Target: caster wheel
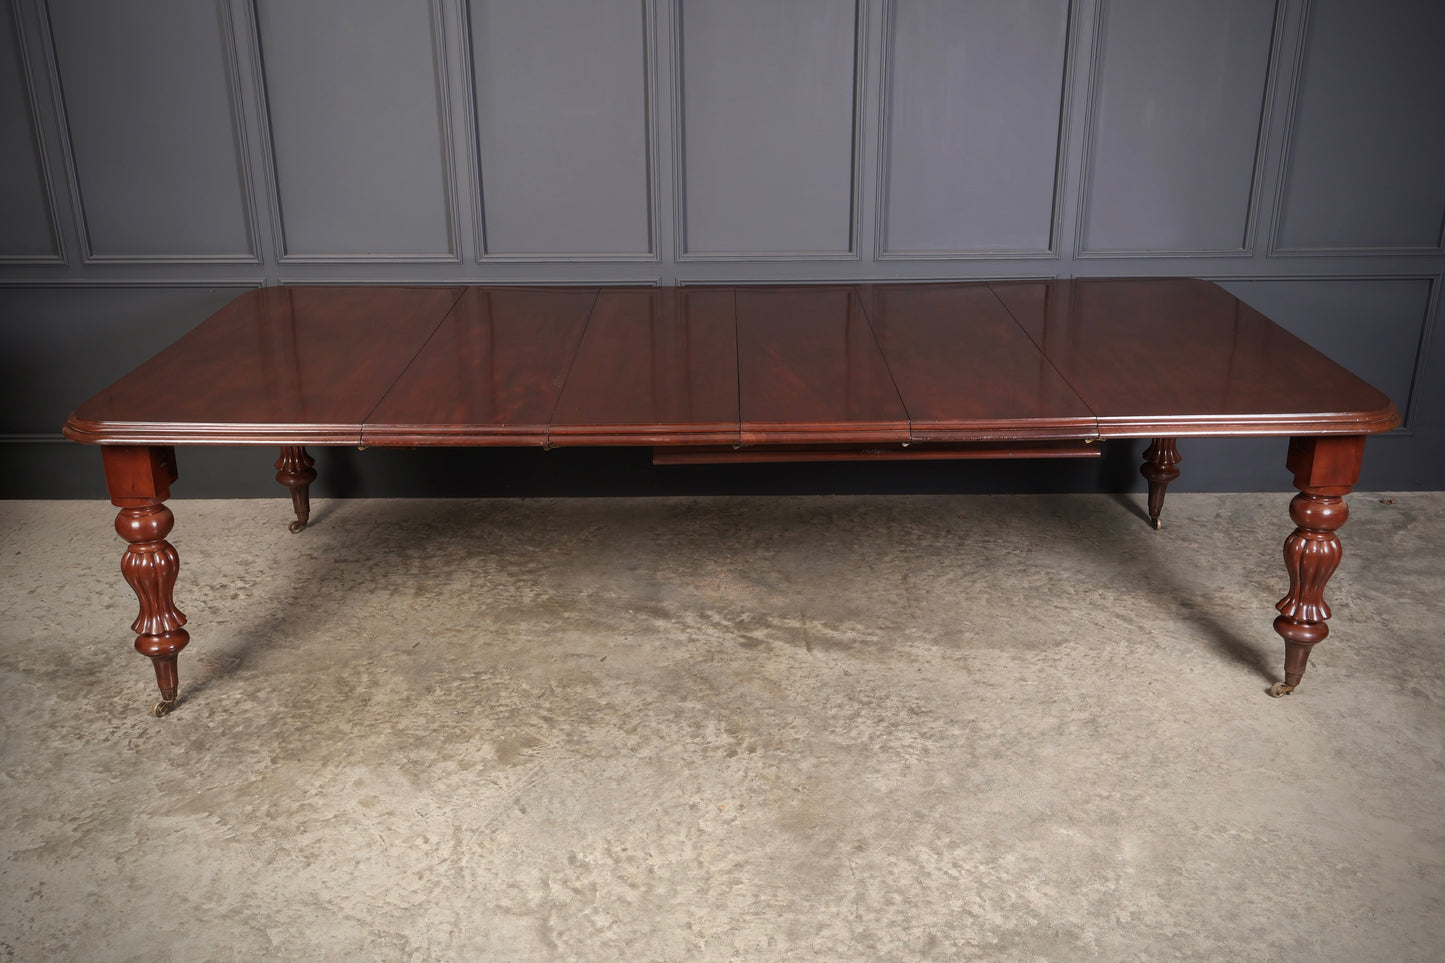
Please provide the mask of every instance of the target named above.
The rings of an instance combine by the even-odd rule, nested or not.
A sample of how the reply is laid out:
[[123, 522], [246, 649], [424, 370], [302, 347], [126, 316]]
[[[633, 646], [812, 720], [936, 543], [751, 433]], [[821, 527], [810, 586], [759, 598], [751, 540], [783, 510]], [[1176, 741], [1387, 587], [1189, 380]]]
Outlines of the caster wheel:
[[1269, 691], [1270, 695], [1275, 698], [1281, 698], [1295, 690], [1296, 686], [1280, 682], [1274, 684]]
[[1151, 519], [1151, 524], [1153, 528], [1157, 531], [1162, 529], [1162, 521], [1159, 517], [1155, 517]]
[[297, 520], [290, 523], [288, 527], [289, 531], [294, 534], [299, 533], [306, 528], [308, 522]]
[[176, 704], [176, 700], [172, 699], [168, 700], [162, 699], [155, 704], [152, 709], [152, 715], [157, 718], [163, 717], [170, 713]]

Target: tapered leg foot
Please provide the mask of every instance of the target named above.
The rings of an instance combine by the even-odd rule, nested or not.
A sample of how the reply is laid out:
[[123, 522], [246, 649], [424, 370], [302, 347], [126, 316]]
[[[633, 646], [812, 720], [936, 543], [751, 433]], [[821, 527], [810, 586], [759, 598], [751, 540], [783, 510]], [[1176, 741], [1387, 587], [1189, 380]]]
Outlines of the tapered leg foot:
[[169, 485], [178, 478], [174, 450], [169, 446], [103, 446], [102, 455], [111, 502], [120, 509], [114, 524], [117, 532], [128, 545], [121, 561], [122, 574], [139, 601], [139, 614], [130, 627], [136, 634], [135, 649], [152, 660], [161, 699], [152, 710], [155, 716], [165, 715], [176, 705], [178, 690], [177, 654], [189, 643], [189, 634], [183, 627], [188, 619], [174, 604], [173, 591], [179, 571], [179, 555], [166, 538], [174, 526], [174, 515], [163, 503], [169, 496]]
[[174, 519], [170, 509], [159, 503], [144, 506], [122, 508], [116, 519], [116, 530], [129, 544], [121, 562], [122, 574], [135, 593], [141, 608], [131, 628], [137, 634], [135, 649], [152, 660], [161, 699], [153, 709], [154, 716], [164, 716], [176, 704], [178, 689], [177, 656], [189, 641], [189, 634], [183, 627], [187, 618], [176, 606], [173, 599], [173, 589], [179, 570], [179, 555], [165, 538], [173, 527]]
[[289, 525], [291, 533], [300, 533], [309, 523], [309, 487], [319, 475], [314, 467], [314, 460], [303, 446], [281, 446], [279, 457], [275, 464], [277, 482], [288, 488], [291, 493], [296, 520]]
[[1358, 478], [1363, 452], [1363, 436], [1292, 438], [1287, 466], [1293, 471], [1299, 492], [1290, 503], [1290, 516], [1297, 526], [1284, 543], [1283, 557], [1290, 581], [1289, 592], [1275, 605], [1279, 613], [1272, 626], [1286, 643], [1284, 681], [1271, 688], [1270, 695], [1280, 697], [1294, 691], [1301, 683], [1313, 647], [1328, 636], [1331, 611], [1324, 599], [1324, 589], [1341, 562], [1342, 550], [1336, 531], [1346, 522], [1349, 513], [1344, 498]]
[[1148, 483], [1148, 515], [1152, 527], [1157, 530], [1162, 529], [1161, 513], [1168, 485], [1179, 477], [1180, 471], [1177, 466], [1182, 460], [1177, 450], [1176, 438], [1154, 438], [1144, 454], [1144, 462], [1139, 470]]

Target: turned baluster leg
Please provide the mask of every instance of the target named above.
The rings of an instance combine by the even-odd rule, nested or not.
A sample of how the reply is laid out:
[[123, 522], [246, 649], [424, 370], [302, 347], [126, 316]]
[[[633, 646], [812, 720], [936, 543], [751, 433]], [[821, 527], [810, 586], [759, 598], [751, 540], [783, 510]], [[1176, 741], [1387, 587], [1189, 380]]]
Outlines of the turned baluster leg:
[[116, 532], [129, 544], [121, 561], [122, 574], [137, 596], [140, 612], [130, 628], [136, 633], [135, 648], [152, 660], [161, 697], [152, 710], [155, 716], [165, 716], [176, 704], [178, 685], [177, 655], [189, 643], [185, 615], [174, 605], [173, 590], [179, 570], [178, 553], [166, 539], [174, 524], [173, 513], [163, 504], [177, 475], [173, 448], [154, 446], [104, 446], [102, 450], [111, 502], [120, 508], [115, 523]]
[[314, 467], [314, 460], [302, 446], [281, 446], [279, 457], [274, 466], [277, 470], [276, 481], [290, 490], [297, 521], [290, 524], [289, 529], [292, 533], [298, 533], [305, 528], [309, 520], [309, 486], [319, 475]]
[[1289, 592], [1275, 605], [1280, 613], [1273, 626], [1286, 643], [1285, 680], [1272, 686], [1270, 694], [1278, 698], [1291, 692], [1300, 684], [1313, 646], [1327, 637], [1330, 608], [1324, 600], [1324, 588], [1341, 561], [1341, 544], [1335, 533], [1349, 517], [1345, 497], [1358, 479], [1364, 444], [1364, 436], [1292, 438], [1287, 463], [1299, 491], [1290, 504], [1290, 514], [1297, 526], [1284, 545], [1284, 562], [1290, 578]]
[[1179, 477], [1180, 471], [1177, 466], [1182, 460], [1177, 450], [1175, 438], [1154, 438], [1146, 450], [1140, 472], [1148, 483], [1148, 513], [1150, 522], [1157, 531], [1162, 527], [1161, 516], [1164, 500], [1168, 485]]

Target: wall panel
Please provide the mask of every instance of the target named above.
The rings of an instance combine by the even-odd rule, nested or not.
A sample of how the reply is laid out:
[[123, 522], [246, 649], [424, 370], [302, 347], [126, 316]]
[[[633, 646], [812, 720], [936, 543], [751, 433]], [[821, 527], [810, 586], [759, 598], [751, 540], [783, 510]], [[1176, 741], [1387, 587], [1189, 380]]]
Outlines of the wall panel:
[[234, 106], [229, 13], [224, 5], [203, 0], [149, 0], [145, 3], [118, 3], [107, 0], [53, 0], [47, 6], [74, 175], [88, 255], [95, 260], [254, 261], [255, 251], [250, 225], [247, 181]]
[[25, 60], [18, 33], [18, 22], [8, 4], [0, 4], [0, 145], [5, 145], [0, 151], [0, 260], [26, 260], [59, 261], [61, 256], [52, 219], [52, 203], [33, 111], [31, 93], [25, 72]]
[[1304, 253], [1361, 253], [1438, 249], [1445, 225], [1445, 79], [1445, 4], [1435, 0], [1374, 0], [1367, 4], [1344, 0], [1315, 0], [1309, 7], [1275, 250]]
[[1095, 57], [1086, 176], [1079, 231], [1081, 253], [1242, 253], [1246, 247], [1276, 13], [1274, 4], [1255, 0], [1191, 0], [1161, 4], [1153, 0], [1101, 0]]
[[738, 0], [728, 3], [678, 2], [676, 86], [680, 87], [679, 144], [682, 209], [678, 233], [684, 256], [848, 255], [854, 249], [855, 143], [858, 47], [861, 9], [851, 0]]
[[1048, 252], [1052, 245], [1069, 12], [1069, 0], [994, 0], [965, 4], [941, 0], [898, 0], [888, 5], [886, 49], [879, 251], [886, 257], [933, 256], [953, 254]]
[[455, 259], [449, 142], [434, 34], [440, 14], [431, 0], [258, 0], [256, 8], [284, 253], [287, 258]]
[[515, 3], [510, 0], [473, 0], [469, 10], [485, 253], [492, 257], [652, 257], [649, 106], [646, 5], [638, 0], [597, 0], [582, 4], [560, 0]]

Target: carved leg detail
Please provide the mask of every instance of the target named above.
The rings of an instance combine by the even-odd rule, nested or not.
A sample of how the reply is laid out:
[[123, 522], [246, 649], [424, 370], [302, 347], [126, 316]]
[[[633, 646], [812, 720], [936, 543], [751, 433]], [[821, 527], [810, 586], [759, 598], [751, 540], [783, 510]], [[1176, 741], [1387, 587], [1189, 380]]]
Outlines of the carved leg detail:
[[1283, 557], [1290, 581], [1289, 591], [1275, 606], [1280, 613], [1272, 625], [1285, 642], [1285, 681], [1274, 685], [1269, 693], [1277, 698], [1292, 692], [1301, 683], [1313, 646], [1326, 638], [1331, 611], [1324, 599], [1325, 586], [1340, 564], [1343, 549], [1335, 532], [1348, 520], [1349, 510], [1344, 498], [1358, 478], [1365, 440], [1360, 436], [1292, 439], [1287, 463], [1300, 493], [1290, 502], [1290, 516], [1297, 526], [1284, 542]]
[[1348, 506], [1341, 496], [1324, 496], [1302, 492], [1292, 500], [1289, 513], [1298, 526], [1284, 544], [1284, 562], [1290, 578], [1290, 591], [1275, 605], [1280, 613], [1273, 626], [1286, 642], [1285, 682], [1272, 688], [1271, 695], [1285, 695], [1300, 684], [1313, 646], [1327, 637], [1330, 609], [1324, 598], [1325, 585], [1338, 567], [1342, 556], [1341, 542], [1334, 532], [1348, 519]]
[[1168, 485], [1179, 477], [1180, 471], [1177, 466], [1182, 460], [1177, 450], [1175, 438], [1154, 438], [1144, 454], [1144, 463], [1139, 470], [1148, 483], [1148, 513], [1151, 524], [1157, 530], [1162, 527], [1161, 516], [1163, 504]]
[[173, 528], [174, 518], [169, 508], [158, 502], [142, 506], [121, 508], [115, 523], [116, 530], [129, 545], [121, 561], [122, 574], [135, 593], [140, 604], [139, 614], [131, 626], [136, 635], [135, 646], [138, 652], [152, 659], [161, 696], [152, 712], [159, 717], [168, 713], [175, 705], [178, 687], [177, 655], [189, 643], [189, 635], [183, 627], [187, 619], [174, 603], [173, 590], [179, 570], [179, 555], [165, 537]]
[[279, 457], [274, 466], [277, 470], [276, 480], [290, 490], [297, 520], [288, 527], [292, 533], [300, 533], [309, 522], [309, 486], [319, 475], [314, 467], [314, 460], [302, 446], [281, 446]]

